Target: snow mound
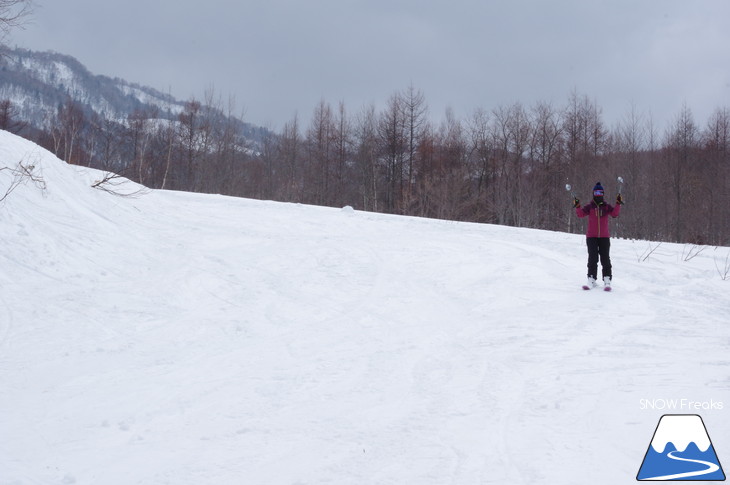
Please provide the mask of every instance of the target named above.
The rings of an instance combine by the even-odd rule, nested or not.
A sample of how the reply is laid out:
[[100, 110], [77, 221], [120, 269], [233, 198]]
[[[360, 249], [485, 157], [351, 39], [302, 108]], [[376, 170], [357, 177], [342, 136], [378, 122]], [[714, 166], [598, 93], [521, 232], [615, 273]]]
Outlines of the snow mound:
[[26, 203], [41, 203], [51, 208], [64, 198], [80, 198], [87, 204], [107, 200], [88, 188], [96, 187], [102, 191], [122, 196], [137, 195], [145, 192], [145, 188], [125, 178], [107, 172], [67, 164], [48, 151], [34, 143], [4, 131], [0, 131], [0, 197], [17, 182], [18, 187], [12, 191], [17, 192], [14, 197], [7, 196], [6, 202], [15, 208]]

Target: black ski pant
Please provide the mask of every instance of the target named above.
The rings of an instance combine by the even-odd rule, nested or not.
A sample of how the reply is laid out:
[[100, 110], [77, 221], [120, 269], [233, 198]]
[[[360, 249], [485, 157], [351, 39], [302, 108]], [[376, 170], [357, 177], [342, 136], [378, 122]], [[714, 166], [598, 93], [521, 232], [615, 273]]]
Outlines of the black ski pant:
[[612, 278], [612, 268], [610, 258], [610, 238], [605, 237], [601, 238], [597, 237], [587, 237], [588, 263], [588, 276], [597, 279], [597, 266], [600, 258], [602, 269], [602, 276]]

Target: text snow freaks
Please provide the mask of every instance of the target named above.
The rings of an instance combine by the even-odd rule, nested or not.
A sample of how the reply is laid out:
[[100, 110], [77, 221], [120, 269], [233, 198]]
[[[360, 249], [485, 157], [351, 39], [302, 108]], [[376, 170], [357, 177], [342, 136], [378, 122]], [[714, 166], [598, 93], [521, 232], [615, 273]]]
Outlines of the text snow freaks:
[[687, 412], [698, 411], [723, 410], [724, 406], [723, 402], [714, 400], [706, 401], [698, 401], [687, 399], [640, 399], [639, 405], [641, 410], [680, 411]]

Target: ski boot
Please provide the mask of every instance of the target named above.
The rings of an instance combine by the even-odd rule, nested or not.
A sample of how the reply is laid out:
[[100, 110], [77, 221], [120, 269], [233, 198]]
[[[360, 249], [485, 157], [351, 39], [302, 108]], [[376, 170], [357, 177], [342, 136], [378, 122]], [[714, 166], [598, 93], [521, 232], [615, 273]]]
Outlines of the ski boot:
[[603, 280], [604, 284], [604, 291], [611, 291], [611, 283], [612, 277], [610, 276], [604, 276]]
[[587, 284], [582, 287], [585, 290], [590, 290], [596, 287], [597, 283], [595, 278], [591, 276], [588, 276]]

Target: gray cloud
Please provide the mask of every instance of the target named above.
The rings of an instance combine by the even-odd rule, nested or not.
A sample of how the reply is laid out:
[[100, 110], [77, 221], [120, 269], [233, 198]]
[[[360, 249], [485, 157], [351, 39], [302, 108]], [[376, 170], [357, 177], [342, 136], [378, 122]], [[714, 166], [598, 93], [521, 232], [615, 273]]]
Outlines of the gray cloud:
[[489, 109], [519, 101], [526, 105], [543, 100], [561, 107], [573, 90], [589, 96], [602, 106], [606, 122], [612, 124], [628, 112], [632, 103], [641, 112], [650, 113], [659, 127], [672, 120], [685, 102], [702, 124], [715, 108], [730, 105], [730, 29], [725, 28], [730, 14], [730, 4], [724, 0], [685, 1], [665, 0], [660, 2], [560, 0], [550, 2], [518, 0], [474, 0], [436, 1], [276, 0], [252, 1], [210, 0], [204, 3], [175, 0], [103, 2], [96, 0], [40, 0], [33, 23], [10, 39], [20, 46], [40, 50], [50, 49], [75, 56], [93, 72], [147, 84], [184, 99], [201, 96], [212, 87], [225, 98], [233, 95], [249, 121], [279, 128], [297, 112], [307, 119], [318, 100], [344, 101], [351, 113], [370, 103], [383, 104], [391, 94], [411, 84], [425, 93], [434, 119], [441, 119], [447, 106], [465, 118], [477, 107]]

